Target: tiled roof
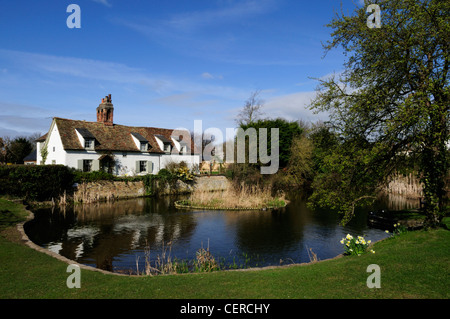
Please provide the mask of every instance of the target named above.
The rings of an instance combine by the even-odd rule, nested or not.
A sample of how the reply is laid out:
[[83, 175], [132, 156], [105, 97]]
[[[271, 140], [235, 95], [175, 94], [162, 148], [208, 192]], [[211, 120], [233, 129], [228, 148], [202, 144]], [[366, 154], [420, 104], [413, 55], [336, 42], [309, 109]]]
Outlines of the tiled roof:
[[85, 128], [76, 128], [76, 129], [80, 134], [83, 138], [88, 139], [93, 139], [96, 137], [90, 132], [89, 131], [89, 130]]
[[[171, 139], [173, 130], [169, 129], [150, 127], [134, 127], [115, 124], [112, 126], [107, 126], [99, 122], [92, 122], [59, 118], [54, 118], [56, 124], [65, 150], [85, 150], [77, 135], [75, 130], [86, 130], [95, 137], [95, 151], [102, 151], [140, 152], [133, 140], [131, 133], [137, 133], [149, 142], [148, 152], [153, 153], [165, 153], [160, 148], [154, 136], [161, 135], [171, 142], [172, 146], [175, 146]], [[192, 139], [188, 149], [188, 153], [195, 149]]]

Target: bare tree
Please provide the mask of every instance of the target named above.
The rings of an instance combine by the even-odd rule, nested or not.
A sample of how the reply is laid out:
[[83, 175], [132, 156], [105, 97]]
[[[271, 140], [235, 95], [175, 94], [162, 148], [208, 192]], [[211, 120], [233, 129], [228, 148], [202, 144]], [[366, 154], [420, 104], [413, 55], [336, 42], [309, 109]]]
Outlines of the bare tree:
[[239, 126], [246, 125], [250, 124], [258, 120], [264, 114], [261, 109], [262, 109], [264, 102], [259, 96], [261, 92], [258, 90], [251, 93], [250, 97], [246, 100], [244, 108], [237, 114], [236, 122]]

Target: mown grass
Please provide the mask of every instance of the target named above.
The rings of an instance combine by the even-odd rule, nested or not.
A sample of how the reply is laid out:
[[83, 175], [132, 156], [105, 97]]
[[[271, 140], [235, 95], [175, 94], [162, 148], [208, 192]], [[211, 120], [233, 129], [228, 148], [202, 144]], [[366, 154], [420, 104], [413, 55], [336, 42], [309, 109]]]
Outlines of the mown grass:
[[[0, 238], [0, 298], [108, 298], [137, 298], [191, 299], [262, 298], [266, 299], [315, 298], [430, 298], [449, 299], [450, 266], [449, 253], [450, 231], [443, 229], [411, 232], [374, 244], [375, 254], [365, 254], [361, 256], [348, 256], [312, 264], [254, 271], [223, 271], [208, 273], [162, 276], [147, 276], [133, 277], [112, 275], [81, 269], [81, 288], [68, 289], [65, 282], [70, 274], [66, 272], [67, 264], [45, 254], [36, 251], [18, 242], [11, 241], [11, 222], [7, 222], [8, 226], [3, 228]], [[369, 289], [365, 283], [369, 274], [366, 270], [369, 264], [378, 264], [381, 269], [381, 288]], [[7, 211], [16, 216], [24, 216], [25, 211], [22, 206], [0, 199], [0, 211]]]

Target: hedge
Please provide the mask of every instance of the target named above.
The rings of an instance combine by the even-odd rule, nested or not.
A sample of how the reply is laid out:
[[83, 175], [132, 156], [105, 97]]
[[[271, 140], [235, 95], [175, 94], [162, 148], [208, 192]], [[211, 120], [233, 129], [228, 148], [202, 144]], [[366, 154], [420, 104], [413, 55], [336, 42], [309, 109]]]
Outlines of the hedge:
[[44, 201], [58, 198], [66, 191], [71, 191], [74, 183], [74, 175], [72, 170], [65, 166], [61, 165], [0, 165], [0, 194], [20, 197], [33, 200]]

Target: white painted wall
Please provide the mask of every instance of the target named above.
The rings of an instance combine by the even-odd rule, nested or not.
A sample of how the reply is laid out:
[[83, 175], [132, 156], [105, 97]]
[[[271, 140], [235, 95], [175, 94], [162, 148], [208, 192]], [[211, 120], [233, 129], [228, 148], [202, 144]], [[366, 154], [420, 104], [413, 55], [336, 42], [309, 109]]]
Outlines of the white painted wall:
[[40, 148], [37, 154], [37, 164], [41, 164], [42, 159], [41, 152], [42, 147], [47, 147], [48, 153], [45, 164], [47, 165], [52, 164], [59, 164], [66, 165], [66, 152], [63, 147], [62, 141], [59, 134], [59, 131], [55, 122], [53, 122], [50, 130], [47, 139]]
[[194, 165], [200, 165], [200, 159], [201, 159], [200, 155], [188, 155], [168, 154], [165, 154], [161, 155], [161, 168], [165, 168], [168, 164], [172, 162], [179, 163], [183, 160], [187, 165], [189, 169], [192, 169]]
[[[115, 171], [113, 173], [120, 176], [127, 176], [144, 175], [149, 173], [156, 174], [160, 171], [160, 156], [156, 154], [127, 152], [112, 152], [112, 154], [116, 163]], [[95, 161], [99, 159], [102, 154], [92, 151], [67, 151], [66, 160], [66, 165], [78, 169], [78, 160], [91, 160]], [[152, 163], [151, 171], [140, 173], [137, 172], [136, 161], [146, 161]], [[150, 171], [150, 166], [147, 167]]]

